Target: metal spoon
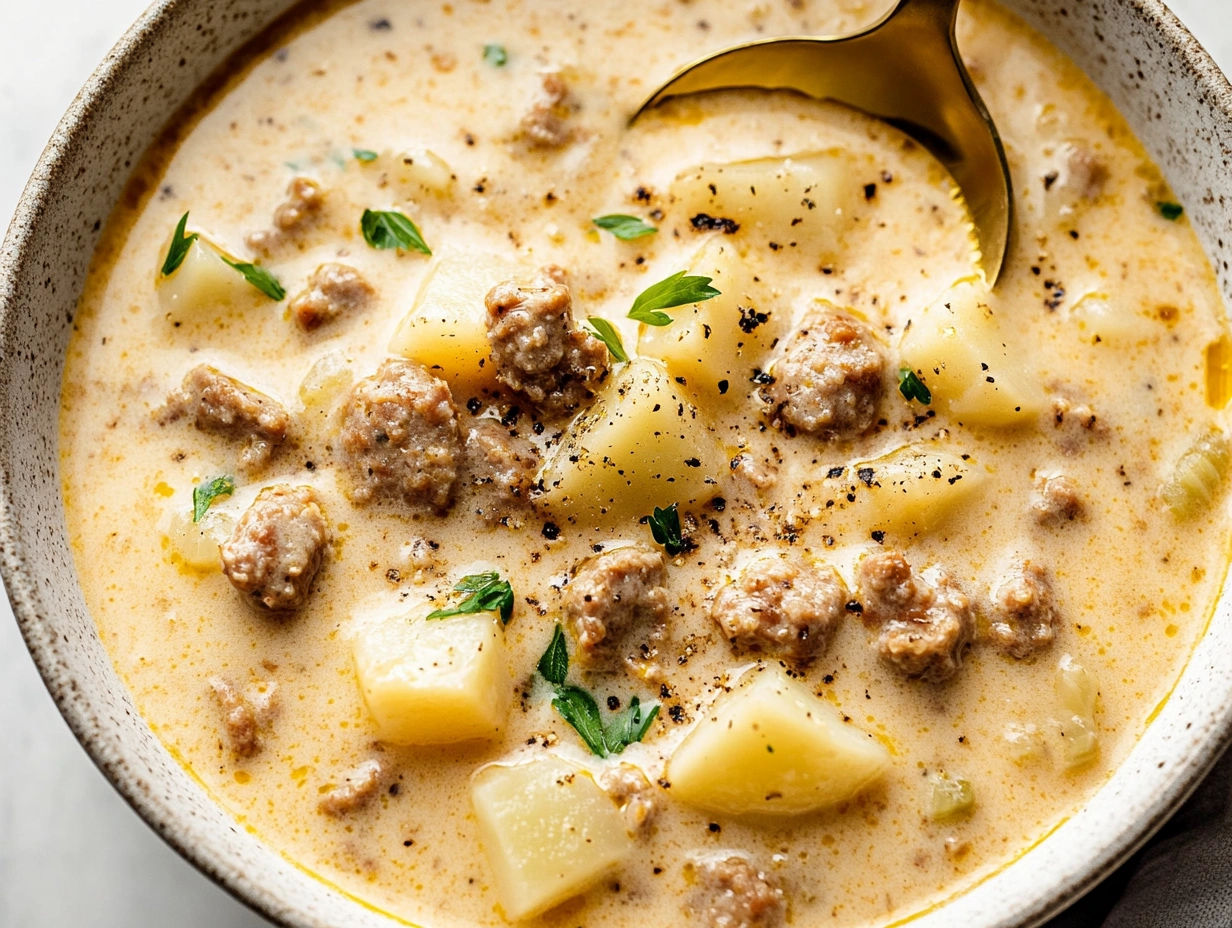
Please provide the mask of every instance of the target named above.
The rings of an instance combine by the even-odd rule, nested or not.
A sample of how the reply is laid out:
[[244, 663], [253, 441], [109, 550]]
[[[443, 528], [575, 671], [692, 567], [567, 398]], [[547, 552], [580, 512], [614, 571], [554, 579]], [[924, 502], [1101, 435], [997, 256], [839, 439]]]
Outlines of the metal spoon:
[[707, 56], [681, 69], [644, 103], [632, 120], [670, 98], [706, 91], [737, 88], [790, 89], [811, 97], [839, 101], [887, 121], [927, 148], [949, 171], [962, 192], [974, 223], [980, 249], [980, 264], [990, 286], [996, 283], [1007, 251], [1013, 211], [1011, 178], [1000, 136], [963, 63], [956, 44], [955, 25], [960, 0], [898, 0], [891, 11], [864, 32], [840, 37], [781, 37], [748, 43]]

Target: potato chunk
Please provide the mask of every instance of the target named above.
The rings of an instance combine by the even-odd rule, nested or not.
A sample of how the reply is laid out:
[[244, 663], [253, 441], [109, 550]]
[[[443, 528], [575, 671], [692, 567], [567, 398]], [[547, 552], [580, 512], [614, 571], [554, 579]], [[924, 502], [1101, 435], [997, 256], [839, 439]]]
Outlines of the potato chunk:
[[204, 573], [221, 570], [219, 546], [229, 538], [234, 528], [235, 520], [231, 515], [214, 510], [207, 512], [199, 522], [193, 522], [191, 509], [183, 505], [171, 514], [165, 536], [166, 542], [174, 560], [177, 556], [187, 568]]
[[1093, 675], [1073, 659], [1071, 655], [1065, 654], [1058, 665], [1055, 682], [1058, 699], [1064, 715], [1060, 729], [1060, 736], [1062, 744], [1061, 759], [1063, 768], [1067, 770], [1077, 770], [1091, 763], [1098, 757], [1100, 748], [1099, 737], [1095, 716], [1098, 687]]
[[1024, 368], [1022, 361], [1010, 346], [1013, 336], [1009, 330], [1004, 330], [985, 302], [986, 290], [973, 282], [964, 280], [914, 317], [903, 339], [900, 351], [905, 365], [913, 368], [931, 391], [934, 403], [964, 424], [1003, 427], [1034, 422], [1043, 405], [1043, 391]]
[[666, 775], [674, 797], [711, 812], [732, 814], [791, 815], [812, 811], [847, 800], [881, 777], [889, 767], [889, 754], [883, 745], [844, 720], [837, 709], [813, 695], [805, 686], [787, 677], [777, 666], [758, 673], [755, 679], [717, 704], [678, 747], [668, 762]]
[[[157, 280], [157, 293], [162, 310], [173, 321], [206, 320], [218, 317], [221, 310], [247, 306], [261, 298], [259, 292], [248, 283], [240, 273], [222, 260], [225, 251], [202, 236], [193, 242], [179, 267], [171, 274], [164, 277], [159, 270]], [[160, 261], [166, 253], [165, 248], [160, 254]]]
[[487, 612], [440, 619], [426, 619], [431, 607], [426, 605], [410, 613], [400, 613], [361, 629], [353, 642], [353, 653], [361, 691], [382, 740], [397, 744], [442, 744], [494, 737], [503, 726], [513, 688], [505, 656], [504, 634], [497, 613]]
[[1197, 441], [1178, 461], [1170, 480], [1161, 487], [1160, 496], [1178, 519], [1190, 518], [1208, 509], [1222, 491], [1232, 455], [1225, 437], [1220, 431], [1212, 430]]
[[682, 507], [711, 498], [718, 492], [717, 476], [725, 463], [710, 429], [681, 386], [675, 383], [660, 362], [636, 358], [610, 381], [591, 407], [573, 420], [557, 449], [540, 474], [545, 491], [539, 500], [553, 511], [572, 516], [627, 520], [649, 514], [655, 506], [665, 507], [678, 502]]
[[586, 771], [555, 756], [543, 755], [516, 765], [489, 765], [480, 769], [472, 778], [472, 801], [483, 847], [494, 875], [498, 896], [509, 920], [520, 920], [537, 914], [587, 889], [620, 863], [633, 847], [621, 810]]
[[516, 275], [517, 267], [504, 259], [482, 254], [461, 254], [443, 256], [429, 273], [419, 291], [413, 307], [398, 326], [389, 345], [390, 352], [417, 361], [448, 383], [462, 401], [468, 391], [473, 392], [495, 384], [495, 369], [491, 362], [486, 326], [485, 296], [495, 285]]
[[449, 164], [432, 150], [424, 148], [404, 150], [396, 154], [388, 153], [379, 159], [378, 165], [392, 165], [389, 169], [390, 179], [407, 189], [408, 194], [426, 193], [442, 197], [451, 193], [456, 179]]

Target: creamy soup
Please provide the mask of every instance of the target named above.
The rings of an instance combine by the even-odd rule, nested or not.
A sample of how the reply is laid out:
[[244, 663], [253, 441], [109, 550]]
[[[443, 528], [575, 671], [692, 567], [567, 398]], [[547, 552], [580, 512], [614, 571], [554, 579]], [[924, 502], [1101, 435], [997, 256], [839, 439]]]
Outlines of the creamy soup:
[[61, 424], [63, 491], [82, 584], [100, 633], [143, 716], [173, 754], [242, 825], [289, 859], [374, 908], [425, 926], [882, 925], [905, 921], [999, 871], [1052, 831], [1108, 779], [1162, 705], [1207, 623], [1226, 568], [1228, 337], [1214, 276], [1182, 209], [1118, 113], [1070, 61], [993, 3], [965, 2], [958, 24], [963, 54], [1004, 138], [1015, 184], [1016, 228], [1003, 277], [991, 292], [980, 276], [966, 209], [935, 159], [893, 128], [833, 104], [747, 90], [677, 100], [628, 127], [628, 116], [673, 68], [705, 52], [761, 36], [848, 32], [884, 12], [874, 0], [586, 2], [362, 2], [301, 13], [232, 65], [223, 86], [180, 118], [140, 168], [97, 253], [68, 354]]

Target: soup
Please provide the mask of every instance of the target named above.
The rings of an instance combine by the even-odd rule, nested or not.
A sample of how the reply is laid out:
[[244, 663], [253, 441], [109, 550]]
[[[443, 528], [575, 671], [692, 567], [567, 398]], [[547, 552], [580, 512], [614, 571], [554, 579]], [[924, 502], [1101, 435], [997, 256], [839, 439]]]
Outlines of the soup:
[[883, 12], [859, 0], [625, 4], [507, 1], [406, 4], [364, 0], [284, 22], [150, 153], [107, 229], [76, 318], [62, 392], [61, 461], [68, 521], [87, 603], [138, 708], [169, 750], [247, 830], [339, 889], [403, 921], [431, 925], [886, 925], [942, 903], [1026, 853], [1106, 781], [1159, 709], [1206, 625], [1225, 572], [1229, 337], [1213, 274], [1182, 209], [1118, 113], [1069, 60], [993, 3], [964, 3], [958, 26], [964, 56], [1006, 142], [1019, 212], [1004, 275], [991, 292], [979, 275], [969, 221], [948, 177], [924, 149], [886, 125], [833, 104], [747, 90], [676, 100], [628, 127], [628, 115], [680, 62], [751, 37], [849, 32]]

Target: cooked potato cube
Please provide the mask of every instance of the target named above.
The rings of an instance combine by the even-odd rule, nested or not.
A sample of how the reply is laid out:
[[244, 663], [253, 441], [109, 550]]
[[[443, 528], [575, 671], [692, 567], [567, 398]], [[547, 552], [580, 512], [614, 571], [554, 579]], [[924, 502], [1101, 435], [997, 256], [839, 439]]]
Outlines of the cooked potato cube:
[[1132, 345], [1147, 340], [1154, 334], [1150, 320], [1139, 312], [1135, 306], [1122, 299], [1115, 300], [1107, 294], [1093, 291], [1082, 295], [1068, 312], [1068, 317], [1086, 339], [1112, 345]]
[[1179, 460], [1170, 479], [1160, 490], [1161, 497], [1177, 517], [1182, 519], [1189, 518], [1208, 508], [1222, 491], [1230, 461], [1230, 451], [1225, 437], [1219, 431], [1212, 431], [1198, 440]]
[[381, 739], [396, 744], [442, 744], [494, 737], [503, 726], [513, 688], [505, 656], [504, 635], [498, 614], [489, 612], [427, 620], [430, 605], [409, 613], [400, 613], [360, 629], [353, 643], [353, 653], [361, 691]]
[[930, 818], [935, 822], [947, 822], [961, 817], [971, 812], [975, 804], [975, 793], [972, 784], [964, 777], [952, 777], [946, 773], [940, 773], [930, 777]]
[[1042, 389], [1025, 370], [1022, 362], [1009, 346], [1013, 335], [1004, 331], [984, 301], [987, 290], [973, 282], [962, 282], [914, 317], [902, 340], [901, 355], [906, 365], [912, 367], [931, 392], [934, 403], [964, 424], [1002, 427], [1034, 422], [1043, 405]]
[[177, 556], [185, 566], [193, 570], [204, 572], [221, 570], [219, 546], [229, 538], [234, 528], [235, 520], [228, 514], [212, 510], [207, 512], [199, 522], [193, 523], [191, 509], [181, 500], [174, 500], [180, 507], [171, 514], [165, 538], [174, 560]]
[[[516, 266], [502, 259], [486, 254], [443, 256], [429, 273], [419, 291], [413, 307], [396, 329], [389, 346], [390, 352], [420, 362], [456, 390], [475, 391], [495, 383], [495, 370], [490, 361], [490, 348], [487, 340], [485, 298], [493, 286], [516, 275]], [[458, 394], [459, 403], [467, 397]]]
[[721, 699], [672, 754], [666, 771], [673, 797], [711, 812], [733, 814], [794, 815], [829, 806], [850, 798], [881, 777], [889, 766], [889, 753], [883, 745], [854, 726], [844, 722], [840, 712], [774, 666], [761, 671], [746, 686]]
[[390, 179], [406, 188], [409, 194], [421, 192], [443, 197], [452, 192], [455, 177], [449, 164], [430, 149], [418, 148], [395, 153], [387, 153], [374, 162], [374, 166], [388, 166]]
[[328, 407], [344, 391], [351, 385], [353, 378], [352, 364], [344, 352], [332, 352], [321, 357], [314, 363], [305, 376], [299, 388], [300, 399], [306, 408], [319, 408]]
[[711, 430], [680, 385], [676, 384], [660, 362], [637, 358], [610, 380], [593, 405], [572, 422], [556, 451], [540, 473], [545, 492], [540, 501], [552, 510], [576, 517], [627, 520], [649, 514], [653, 508], [679, 503], [682, 507], [711, 498], [718, 492], [717, 477], [724, 463]]
[[1095, 718], [1096, 704], [1098, 689], [1094, 677], [1067, 653], [1061, 658], [1056, 675], [1056, 689], [1064, 717], [1061, 722], [1062, 760], [1065, 769], [1072, 770], [1085, 766], [1095, 760], [1099, 753], [1099, 738]]
[[[157, 292], [163, 312], [174, 321], [206, 320], [216, 318], [222, 311], [237, 307], [247, 307], [260, 298], [260, 293], [248, 283], [240, 273], [222, 260], [225, 251], [200, 236], [189, 248], [180, 266], [170, 276], [163, 276], [160, 269], [157, 279]], [[164, 248], [160, 255], [160, 262], [167, 253]]]
[[552, 755], [542, 755], [516, 765], [485, 765], [472, 779], [472, 802], [479, 828], [480, 838], [494, 875], [497, 892], [506, 915], [511, 921], [531, 917], [589, 888], [620, 863], [634, 846], [619, 808], [586, 771]]

